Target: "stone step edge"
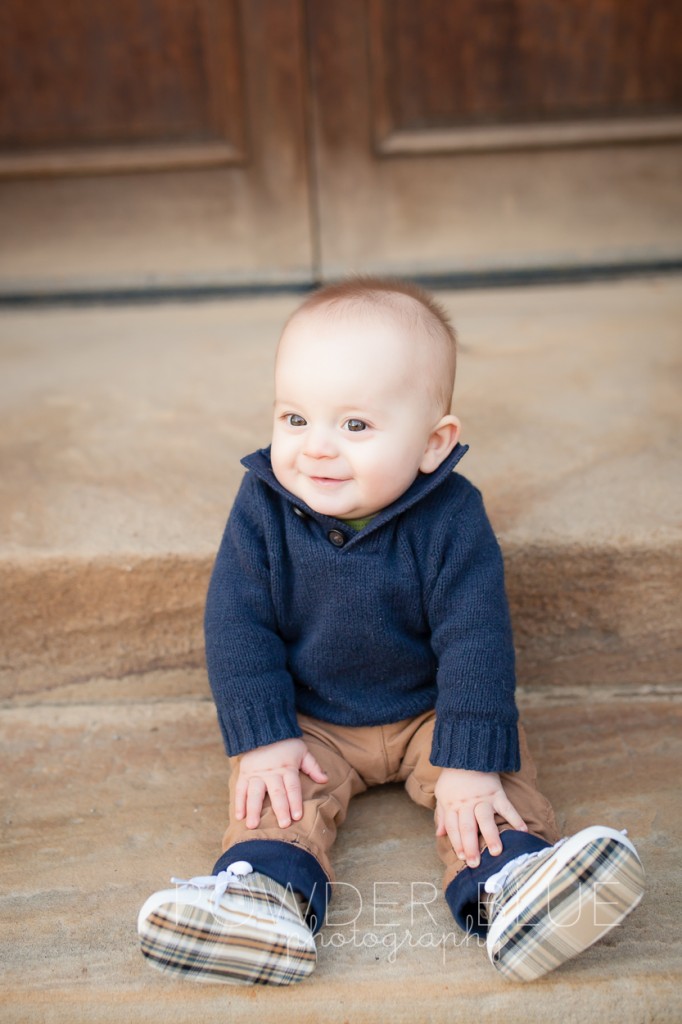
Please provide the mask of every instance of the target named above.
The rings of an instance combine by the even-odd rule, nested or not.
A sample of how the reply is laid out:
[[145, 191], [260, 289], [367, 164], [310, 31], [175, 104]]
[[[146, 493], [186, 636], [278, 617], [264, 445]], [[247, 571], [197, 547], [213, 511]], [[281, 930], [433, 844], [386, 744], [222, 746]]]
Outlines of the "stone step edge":
[[[0, 700], [47, 690], [101, 676], [114, 679], [158, 669], [199, 668], [203, 663], [202, 623], [204, 600], [214, 555], [161, 554], [152, 556], [77, 558], [49, 556], [0, 560], [3, 585], [0, 600]], [[682, 567], [682, 541], [649, 546], [620, 544], [607, 546], [513, 545], [505, 546], [506, 576], [517, 647], [519, 676], [531, 685], [562, 686], [589, 679], [595, 684], [664, 685], [680, 679], [679, 581]]]
[[[55, 709], [72, 707], [113, 708], [124, 706], [189, 706], [212, 705], [212, 698], [204, 666], [197, 668], [158, 669], [118, 678], [101, 676], [7, 697], [0, 701], [0, 712], [39, 710], [47, 715], [49, 708]], [[600, 685], [589, 682], [560, 686], [529, 685], [521, 680], [517, 686], [517, 701], [521, 710], [538, 708], [567, 707], [583, 707], [587, 705], [608, 704], [614, 707], [623, 701], [630, 707], [633, 702], [682, 704], [682, 675], [679, 682], [660, 685]]]

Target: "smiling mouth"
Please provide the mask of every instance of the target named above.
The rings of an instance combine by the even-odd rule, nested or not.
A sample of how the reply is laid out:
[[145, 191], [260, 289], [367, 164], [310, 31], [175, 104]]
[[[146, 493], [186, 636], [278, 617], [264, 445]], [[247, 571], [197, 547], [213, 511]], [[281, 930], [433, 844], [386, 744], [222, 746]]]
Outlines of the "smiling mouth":
[[335, 478], [320, 476], [312, 476], [308, 479], [315, 483], [324, 486], [331, 486], [346, 483], [346, 478]]

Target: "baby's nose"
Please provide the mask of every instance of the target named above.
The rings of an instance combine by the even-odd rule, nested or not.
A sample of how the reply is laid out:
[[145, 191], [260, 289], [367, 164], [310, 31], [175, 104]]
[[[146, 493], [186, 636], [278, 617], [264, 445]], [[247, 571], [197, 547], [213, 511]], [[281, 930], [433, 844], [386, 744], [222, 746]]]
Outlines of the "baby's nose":
[[312, 458], [316, 458], [333, 457], [336, 453], [336, 447], [332, 437], [328, 431], [320, 428], [313, 428], [306, 432], [304, 451], [306, 455]]

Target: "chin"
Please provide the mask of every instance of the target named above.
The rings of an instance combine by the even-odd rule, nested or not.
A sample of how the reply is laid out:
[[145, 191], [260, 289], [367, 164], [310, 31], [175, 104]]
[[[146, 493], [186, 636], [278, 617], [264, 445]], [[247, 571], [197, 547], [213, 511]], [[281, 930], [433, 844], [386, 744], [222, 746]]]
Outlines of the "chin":
[[319, 503], [313, 504], [309, 503], [311, 508], [316, 512], [321, 515], [339, 519], [355, 518], [353, 513], [342, 509], [325, 507]]
[[353, 509], [341, 508], [330, 504], [326, 506], [324, 502], [315, 501], [313, 502], [308, 502], [310, 508], [319, 514], [333, 518], [342, 519], [352, 519], [361, 517], [362, 513], [356, 513]]

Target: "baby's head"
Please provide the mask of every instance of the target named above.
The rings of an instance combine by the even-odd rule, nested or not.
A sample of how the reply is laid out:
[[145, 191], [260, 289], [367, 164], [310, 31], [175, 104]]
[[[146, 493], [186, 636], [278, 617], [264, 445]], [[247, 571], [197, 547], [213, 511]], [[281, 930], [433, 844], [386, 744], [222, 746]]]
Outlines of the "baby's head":
[[309, 296], [287, 321], [278, 346], [275, 369], [275, 405], [272, 450], [272, 469], [281, 484], [319, 513], [344, 519], [364, 519], [390, 504], [408, 489], [419, 473], [432, 473], [455, 447], [460, 423], [450, 412], [456, 361], [456, 338], [445, 311], [425, 292], [408, 283], [361, 277], [325, 287]]

